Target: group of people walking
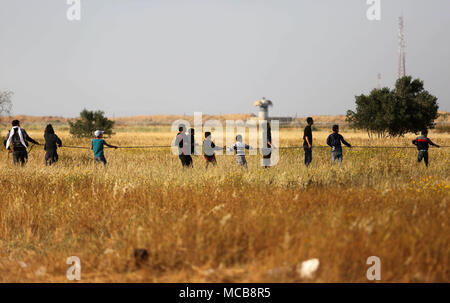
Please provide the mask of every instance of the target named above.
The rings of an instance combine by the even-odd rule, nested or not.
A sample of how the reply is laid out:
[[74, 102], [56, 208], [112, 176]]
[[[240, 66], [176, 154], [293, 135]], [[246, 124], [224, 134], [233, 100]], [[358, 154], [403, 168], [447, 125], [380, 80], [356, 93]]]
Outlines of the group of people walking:
[[[204, 133], [205, 137], [202, 145], [203, 147], [203, 154], [205, 162], [205, 168], [207, 169], [209, 165], [217, 166], [217, 161], [214, 153], [219, 150], [225, 150], [234, 151], [236, 156], [236, 161], [238, 165], [247, 168], [246, 151], [254, 148], [249, 145], [244, 143], [242, 135], [238, 134], [235, 139], [236, 141], [228, 150], [226, 146], [220, 147], [216, 146], [211, 137], [211, 132], [208, 131]], [[183, 167], [193, 167], [193, 162], [192, 157], [195, 153], [195, 145], [194, 129], [191, 128], [188, 135], [185, 134], [185, 125], [180, 125], [178, 134], [176, 136], [175, 141], [175, 145], [178, 149], [178, 155]], [[271, 141], [270, 126], [265, 136], [266, 145], [271, 147], [272, 145]], [[263, 156], [264, 159], [269, 160], [269, 162], [265, 161], [264, 167], [268, 167], [270, 164], [270, 151]]]
[[[176, 135], [175, 144], [178, 148], [178, 152], [179, 158], [183, 167], [193, 167], [192, 155], [194, 155], [195, 148], [194, 129], [191, 128], [186, 136], [184, 125], [180, 125], [178, 134]], [[333, 133], [328, 136], [327, 143], [331, 148], [332, 154], [332, 165], [337, 159], [341, 165], [343, 158], [342, 145], [343, 144], [351, 148], [351, 144], [348, 143], [339, 132], [339, 126], [334, 124], [332, 128]], [[203, 153], [206, 169], [211, 164], [215, 166], [217, 163], [215, 156], [215, 151], [220, 150], [226, 150], [226, 146], [221, 147], [217, 147], [211, 138], [211, 132], [205, 132], [205, 138], [203, 142]], [[312, 161], [312, 148], [313, 144], [312, 127], [314, 123], [312, 116], [306, 119], [307, 125], [304, 130], [303, 141], [303, 146], [305, 154], [305, 165], [308, 167]], [[270, 165], [270, 161], [273, 148], [270, 123], [267, 123], [263, 128], [263, 146], [262, 150], [263, 158], [263, 167], [267, 169]], [[236, 137], [236, 142], [228, 150], [235, 151], [237, 165], [247, 168], [247, 161], [245, 155], [245, 151], [253, 148], [243, 142], [242, 135], [238, 134]]]
[[[11, 129], [8, 133], [4, 141], [4, 145], [12, 155], [14, 164], [25, 165], [28, 159], [28, 149], [29, 143], [40, 145], [42, 144], [30, 137], [24, 129], [20, 127], [20, 121], [13, 120]], [[189, 129], [188, 136], [184, 125], [180, 125], [178, 133], [175, 139], [175, 145], [178, 149], [179, 158], [183, 167], [193, 167], [193, 162], [192, 157], [195, 153], [195, 132], [193, 128]], [[56, 134], [51, 124], [47, 124], [44, 134], [45, 165], [51, 165], [57, 162], [59, 158], [57, 151], [58, 147], [62, 147], [62, 141]], [[326, 142], [331, 148], [331, 158], [332, 166], [337, 160], [341, 165], [343, 160], [342, 144], [350, 148], [353, 147], [343, 137], [339, 132], [339, 125], [333, 125], [332, 129], [333, 133], [328, 136]], [[104, 146], [117, 149], [118, 147], [107, 143], [103, 138], [104, 131], [100, 130], [96, 130], [94, 134], [95, 138], [91, 141], [91, 149], [94, 155], [94, 161], [106, 165], [107, 161], [104, 152]], [[205, 132], [205, 138], [203, 142], [203, 153], [206, 169], [210, 165], [217, 166], [217, 161], [215, 155], [216, 150], [227, 150], [226, 146], [220, 147], [216, 146], [211, 137], [211, 132]], [[429, 163], [428, 150], [430, 146], [441, 147], [429, 140], [427, 130], [424, 130], [412, 143], [417, 146], [418, 152], [418, 162], [424, 161], [427, 167]], [[307, 125], [304, 130], [303, 141], [303, 147], [305, 155], [304, 162], [307, 168], [312, 161], [312, 153], [313, 143], [312, 126], [315, 122], [311, 116], [306, 119]], [[236, 141], [228, 150], [235, 152], [236, 158], [236, 163], [240, 166], [247, 168], [246, 151], [254, 148], [244, 143], [242, 135], [238, 134], [236, 137]], [[263, 167], [266, 168], [270, 166], [270, 161], [273, 148], [270, 123], [267, 123], [263, 128], [263, 146], [262, 150], [263, 158]]]
[[[339, 125], [333, 125], [332, 128], [333, 133], [329, 135], [326, 142], [331, 148], [331, 156], [332, 166], [337, 159], [341, 165], [342, 164], [343, 156], [342, 148], [342, 144], [350, 148], [352, 147], [343, 137], [339, 132]], [[418, 150], [418, 159], [419, 164], [423, 160], [428, 168], [428, 152], [429, 146], [434, 146], [439, 148], [440, 146], [434, 143], [427, 137], [428, 133], [428, 130], [423, 130], [420, 136], [413, 140], [412, 144], [416, 145]], [[303, 146], [305, 154], [305, 165], [308, 167], [312, 161], [312, 146], [313, 141], [312, 134], [312, 126], [314, 122], [312, 117], [308, 117], [306, 121], [307, 125], [304, 130], [304, 134], [303, 139], [304, 141]]]
[[[20, 127], [20, 120], [12, 120], [12, 129], [8, 133], [4, 142], [5, 147], [12, 155], [14, 164], [25, 165], [28, 159], [28, 147], [29, 143], [40, 145], [41, 144], [29, 136], [25, 130]], [[51, 165], [59, 160], [58, 159], [57, 148], [62, 146], [62, 142], [60, 138], [56, 135], [53, 128], [51, 124], [48, 124], [45, 130], [44, 135], [45, 144], [44, 145], [44, 149], [46, 152], [45, 157], [45, 161], [46, 165]]]
[[[12, 155], [14, 164], [26, 165], [28, 158], [28, 149], [29, 143], [37, 145], [41, 145], [39, 142], [30, 137], [24, 129], [20, 127], [20, 120], [13, 120], [11, 129], [8, 133], [4, 142], [6, 148]], [[44, 150], [46, 151], [45, 158], [45, 165], [51, 165], [59, 161], [59, 157], [57, 151], [58, 147], [62, 147], [62, 140], [56, 135], [52, 125], [48, 124], [45, 129], [44, 134]], [[91, 149], [93, 152], [95, 161], [106, 165], [107, 163], [104, 153], [104, 145], [113, 148], [117, 148], [119, 147], [107, 143], [103, 138], [103, 130], [96, 130], [94, 134], [95, 136], [91, 143]]]
[[[341, 165], [342, 164], [343, 158], [342, 144], [343, 144], [350, 148], [352, 147], [343, 137], [339, 132], [339, 125], [335, 124], [332, 128], [333, 133], [329, 135], [326, 141], [327, 145], [331, 147], [331, 152], [332, 166], [335, 162], [337, 159]], [[305, 153], [305, 165], [308, 167], [312, 161], [312, 148], [313, 144], [312, 131], [312, 126], [314, 123], [313, 117], [308, 117], [306, 121], [307, 125], [304, 130], [304, 134], [303, 139], [304, 141], [303, 146]]]

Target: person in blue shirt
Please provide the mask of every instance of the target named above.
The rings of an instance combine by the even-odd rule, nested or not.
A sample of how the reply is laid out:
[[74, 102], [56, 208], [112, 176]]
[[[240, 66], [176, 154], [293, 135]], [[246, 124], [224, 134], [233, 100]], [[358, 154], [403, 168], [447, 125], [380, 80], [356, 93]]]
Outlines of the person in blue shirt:
[[100, 130], [96, 130], [94, 134], [95, 134], [95, 139], [92, 140], [91, 147], [94, 153], [94, 160], [97, 162], [103, 163], [105, 165], [107, 164], [106, 157], [105, 159], [104, 152], [104, 147], [105, 145], [111, 148], [113, 148], [117, 149], [119, 147], [108, 144], [103, 138], [103, 135], [104, 131]]
[[328, 136], [327, 140], [327, 144], [332, 148], [332, 166], [337, 158], [338, 162], [339, 160], [339, 164], [342, 164], [343, 155], [342, 150], [341, 142], [348, 147], [351, 148], [351, 146], [348, 142], [344, 140], [343, 136], [339, 134], [339, 126], [337, 125], [333, 125], [332, 130], [334, 130], [332, 134]]

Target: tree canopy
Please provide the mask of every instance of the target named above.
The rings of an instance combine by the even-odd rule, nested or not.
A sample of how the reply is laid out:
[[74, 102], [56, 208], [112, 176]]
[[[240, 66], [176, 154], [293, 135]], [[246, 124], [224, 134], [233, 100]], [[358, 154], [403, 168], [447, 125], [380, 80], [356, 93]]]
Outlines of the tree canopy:
[[411, 76], [406, 76], [397, 80], [394, 89], [385, 88], [372, 90], [368, 96], [363, 94], [355, 97], [356, 108], [356, 112], [351, 110], [347, 111], [347, 121], [354, 127], [358, 129], [364, 129], [371, 135], [375, 134], [382, 137], [387, 136], [402, 136], [409, 132], [417, 133], [422, 130], [434, 127], [434, 121], [438, 116], [438, 109], [437, 98], [424, 89], [423, 81], [416, 79], [413, 80]]
[[99, 129], [104, 131], [104, 133], [109, 135], [113, 134], [112, 130], [115, 122], [110, 120], [105, 116], [103, 111], [91, 111], [84, 109], [80, 114], [80, 118], [74, 122], [69, 122], [70, 132], [73, 136], [78, 137], [91, 137], [95, 130]]

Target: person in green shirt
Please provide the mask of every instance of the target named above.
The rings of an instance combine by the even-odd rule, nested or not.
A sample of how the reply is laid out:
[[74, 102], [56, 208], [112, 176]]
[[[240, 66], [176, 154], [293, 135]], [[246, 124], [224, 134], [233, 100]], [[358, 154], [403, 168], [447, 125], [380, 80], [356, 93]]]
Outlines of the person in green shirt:
[[104, 131], [100, 130], [96, 130], [94, 134], [95, 134], [95, 139], [92, 140], [91, 147], [94, 153], [94, 160], [97, 162], [103, 163], [105, 165], [107, 164], [106, 157], [105, 159], [104, 152], [104, 147], [105, 145], [111, 148], [113, 148], [117, 149], [119, 147], [108, 144], [103, 138], [103, 135]]

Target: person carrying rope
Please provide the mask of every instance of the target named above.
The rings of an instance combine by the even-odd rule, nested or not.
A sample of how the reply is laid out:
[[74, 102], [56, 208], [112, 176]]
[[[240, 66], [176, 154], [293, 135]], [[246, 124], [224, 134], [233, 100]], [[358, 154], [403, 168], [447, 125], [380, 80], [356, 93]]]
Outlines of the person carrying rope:
[[57, 148], [62, 146], [62, 142], [60, 138], [56, 135], [54, 130], [51, 124], [48, 124], [45, 129], [44, 136], [45, 141], [44, 150], [46, 151], [45, 158], [45, 164], [50, 166], [58, 161], [59, 157], [58, 158]]
[[341, 142], [348, 147], [351, 148], [351, 146], [348, 142], [344, 140], [343, 136], [339, 133], [339, 125], [333, 125], [332, 129], [333, 133], [328, 136], [327, 141], [327, 145], [329, 145], [332, 149], [332, 165], [334, 165], [335, 160], [338, 159], [340, 165], [342, 165], [343, 156]]
[[246, 168], [247, 168], [247, 161], [245, 155], [245, 150], [248, 149], [246, 150], [252, 149], [252, 147], [244, 143], [243, 144], [243, 140], [242, 135], [238, 134], [236, 137], [236, 142], [233, 146], [228, 149], [231, 151], [235, 151], [237, 164]]
[[412, 141], [413, 144], [417, 146], [418, 152], [418, 163], [420, 163], [423, 159], [425, 163], [426, 167], [428, 167], [428, 153], [429, 145], [435, 146], [435, 147], [439, 148], [440, 146], [434, 143], [427, 137], [428, 132], [426, 129], [421, 132], [421, 136], [417, 137], [416, 139]]
[[4, 141], [4, 145], [9, 152], [12, 152], [13, 156], [13, 163], [16, 165], [20, 163], [22, 166], [26, 164], [28, 159], [28, 152], [27, 150], [28, 146], [28, 142], [38, 145], [40, 145], [40, 143], [31, 138], [26, 132], [25, 130], [20, 127], [20, 120], [12, 120], [12, 128], [9, 132]]
[[191, 155], [191, 145], [190, 140], [191, 142], [190, 136], [185, 135], [185, 126], [181, 124], [180, 126], [179, 124], [179, 131], [177, 135], [175, 140], [175, 144], [178, 148], [178, 154], [181, 161], [182, 165], [183, 168], [188, 167], [193, 167], [193, 163]]
[[96, 162], [102, 163], [106, 166], [107, 165], [107, 161], [104, 154], [104, 148], [105, 144], [108, 147], [116, 149], [119, 147], [112, 145], [108, 144], [103, 138], [103, 135], [104, 131], [100, 130], [96, 130], [94, 134], [96, 136], [95, 137], [92, 141], [91, 146], [91, 150], [93, 150], [95, 163]]
[[218, 165], [217, 164], [215, 153], [216, 150], [222, 150], [226, 148], [224, 147], [217, 147], [211, 138], [211, 132], [207, 131], [206, 133], [205, 131], [205, 139], [203, 142], [203, 150], [205, 162], [205, 168], [207, 169], [210, 163], [214, 166]]

